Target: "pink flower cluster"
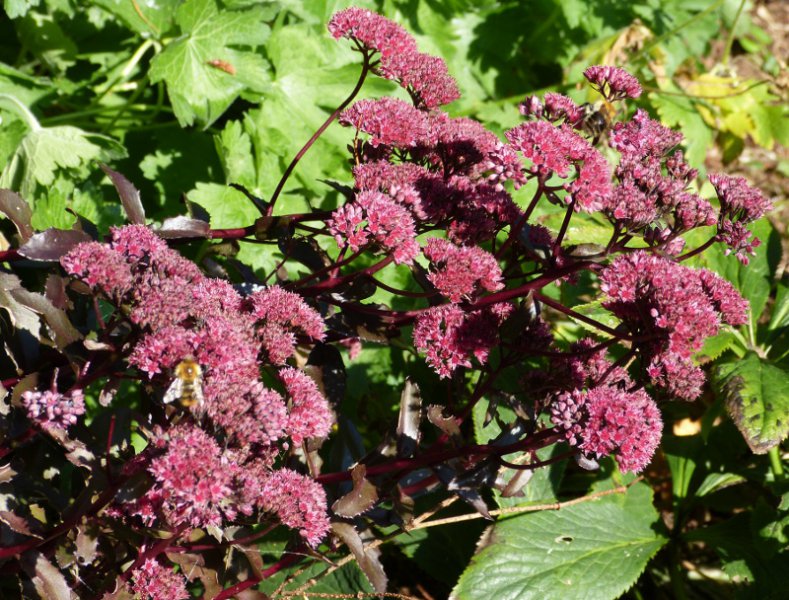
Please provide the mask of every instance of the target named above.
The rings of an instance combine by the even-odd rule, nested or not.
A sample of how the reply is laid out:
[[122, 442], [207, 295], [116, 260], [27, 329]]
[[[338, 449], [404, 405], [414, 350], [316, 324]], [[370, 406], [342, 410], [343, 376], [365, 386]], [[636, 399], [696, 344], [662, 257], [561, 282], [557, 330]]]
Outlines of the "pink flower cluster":
[[410, 211], [385, 194], [373, 191], [366, 191], [358, 194], [354, 202], [343, 205], [335, 211], [328, 223], [329, 229], [340, 247], [347, 245], [355, 251], [372, 242], [391, 253], [396, 264], [411, 264], [419, 252], [419, 246], [415, 239], [416, 235], [415, 224]]
[[418, 52], [414, 38], [397, 24], [371, 11], [356, 7], [351, 7], [333, 15], [327, 26], [334, 39], [345, 38], [355, 41], [360, 49], [380, 53], [380, 63], [374, 69], [381, 76], [394, 81], [407, 90], [418, 106], [430, 109], [452, 102], [460, 96], [455, 80], [448, 73], [446, 65], [442, 59]]
[[758, 238], [753, 238], [751, 233], [744, 226], [759, 219], [768, 211], [772, 209], [772, 203], [757, 189], [750, 186], [744, 178], [728, 176], [721, 174], [710, 174], [709, 179], [715, 189], [720, 203], [720, 220], [718, 224], [718, 234], [717, 239], [729, 246], [729, 251], [734, 253], [743, 264], [749, 264], [748, 255], [755, 255], [754, 249], [759, 246], [761, 242]]
[[564, 199], [568, 204], [572, 200], [577, 201], [577, 208], [589, 212], [600, 210], [611, 193], [611, 175], [608, 163], [599, 151], [594, 148], [590, 143], [575, 133], [570, 125], [564, 124], [558, 127], [546, 121], [538, 120], [524, 123], [506, 132], [507, 140], [532, 163], [531, 172], [546, 181], [553, 175], [563, 179], [573, 178], [562, 185], [569, 195]]
[[130, 585], [127, 586], [134, 595], [141, 600], [188, 600], [191, 596], [186, 587], [186, 581], [184, 576], [163, 565], [154, 559], [146, 559], [142, 564], [132, 572]]
[[36, 422], [44, 428], [67, 429], [78, 422], [78, 417], [85, 413], [84, 397], [81, 390], [74, 390], [65, 395], [53, 390], [46, 391], [27, 391], [22, 394], [22, 402], [28, 413], [29, 418]]
[[385, 97], [377, 100], [359, 100], [341, 114], [338, 121], [342, 124], [353, 127], [370, 135], [370, 144], [374, 147], [381, 145], [393, 146], [399, 148], [407, 148], [412, 147], [426, 138], [428, 126], [426, 114], [407, 102], [394, 98]]
[[[697, 171], [689, 167], [680, 151], [668, 154], [682, 139], [682, 135], [649, 118], [645, 111], [639, 110], [628, 123], [617, 123], [611, 136], [610, 145], [622, 155], [615, 172], [619, 183], [604, 204], [603, 210], [610, 219], [629, 231], [638, 231], [651, 226], [645, 233], [650, 242], [663, 244], [665, 249], [670, 249], [667, 245], [679, 235], [696, 227], [713, 225], [717, 221], [713, 207], [698, 195], [687, 191], [688, 186], [696, 179]], [[657, 227], [657, 222], [669, 222], [671, 226]], [[674, 250], [682, 250], [680, 245]]]
[[499, 339], [498, 329], [512, 311], [512, 305], [505, 303], [500, 303], [481, 309], [467, 312], [455, 304], [442, 305], [425, 310], [417, 317], [413, 332], [414, 344], [419, 351], [425, 354], [427, 362], [442, 378], [449, 377], [458, 366], [471, 367], [471, 357], [484, 364], [487, 360], [490, 351]]
[[640, 84], [636, 78], [623, 69], [612, 66], [597, 65], [588, 67], [584, 72], [584, 76], [592, 85], [596, 89], [608, 100], [613, 102], [627, 98], [637, 98], [642, 94], [642, 89]]
[[634, 344], [641, 352], [646, 364], [646, 371], [655, 385], [666, 390], [670, 395], [693, 401], [700, 394], [704, 378], [703, 371], [692, 363], [692, 354], [699, 350], [705, 339], [716, 334], [722, 321], [731, 325], [741, 325], [747, 321], [748, 304], [731, 284], [712, 272], [682, 266], [670, 260], [641, 251], [619, 257], [601, 272], [601, 288], [610, 298], [603, 305], [620, 318], [635, 339]]
[[[299, 340], [322, 340], [325, 328], [322, 317], [298, 295], [275, 286], [258, 290], [244, 298], [226, 281], [205, 277], [193, 263], [183, 258], [145, 226], [133, 225], [113, 230], [110, 244], [90, 242], [78, 245], [60, 261], [66, 271], [88, 283], [97, 272], [108, 276], [93, 283], [125, 312], [138, 330], [138, 340], [128, 356], [128, 363], [163, 385], [172, 379], [175, 366], [187, 357], [194, 360], [201, 366], [203, 401], [189, 408], [213, 434], [197, 429], [172, 431], [155, 441], [163, 446], [163, 455], [153, 461], [150, 472], [156, 482], [134, 510], [149, 523], [160, 517], [171, 526], [186, 525], [193, 527], [216, 525], [233, 520], [241, 508], [237, 499], [241, 482], [239, 469], [256, 461], [266, 465], [261, 474], [271, 471], [272, 462], [288, 437], [299, 445], [305, 438], [326, 437], [334, 417], [326, 400], [307, 376], [290, 369], [280, 370], [285, 396], [260, 381], [260, 365], [282, 365], [292, 355]], [[213, 436], [220, 435], [227, 450], [222, 452]], [[112, 276], [114, 271], [123, 272], [123, 277]]]
[[598, 458], [613, 454], [622, 471], [640, 472], [648, 465], [660, 441], [662, 430], [662, 421], [659, 408], [644, 390], [628, 391], [617, 386], [600, 386], [585, 390], [576, 390], [560, 394], [551, 406], [551, 421], [563, 431], [568, 442], [586, 455]]
[[440, 293], [454, 303], [471, 296], [479, 287], [489, 291], [496, 291], [503, 287], [501, 270], [495, 257], [481, 248], [473, 246], [458, 246], [447, 240], [438, 238], [430, 238], [424, 251], [425, 256], [433, 263], [434, 267], [428, 275], [429, 279]]
[[210, 434], [195, 425], [181, 422], [166, 432], [160, 430], [153, 443], [164, 452], [153, 460], [148, 470], [155, 481], [145, 494], [133, 502], [120, 506], [116, 513], [124, 512], [140, 518], [148, 526], [161, 521], [171, 527], [185, 527], [184, 536], [192, 528], [218, 526], [234, 520], [239, 514], [250, 516], [255, 510], [276, 515], [284, 525], [298, 530], [311, 545], [317, 546], [329, 530], [325, 493], [322, 487], [309, 477], [288, 469], [272, 469], [273, 456], [241, 449], [222, 448]]

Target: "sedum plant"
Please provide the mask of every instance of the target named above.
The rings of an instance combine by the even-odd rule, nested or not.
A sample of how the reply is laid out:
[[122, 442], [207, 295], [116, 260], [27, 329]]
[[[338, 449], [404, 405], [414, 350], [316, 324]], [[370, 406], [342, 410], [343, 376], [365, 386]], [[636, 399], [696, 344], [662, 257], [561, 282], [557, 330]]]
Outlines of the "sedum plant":
[[[372, 594], [387, 591], [386, 570], [371, 539], [408, 530], [437, 498], [458, 498], [489, 519], [490, 503], [527, 498], [569, 459], [583, 472], [616, 469], [623, 486], [609, 490], [642, 501], [628, 522], [643, 538], [633, 563], [594, 597], [616, 597], [630, 586], [665, 538], [649, 528], [649, 496], [633, 476], [648, 468], [662, 439], [661, 407], [672, 400], [697, 401], [706, 387], [706, 374], [694, 358], [709, 338], [749, 321], [749, 305], [730, 282], [712, 271], [687, 264], [716, 244], [745, 266], [761, 242], [748, 229], [772, 204], [742, 178], [710, 174], [713, 202], [694, 187], [698, 174], [677, 148], [683, 137], [640, 110], [609, 125], [603, 113], [556, 93], [527, 97], [519, 108], [524, 121], [499, 137], [471, 118], [451, 116], [442, 108], [460, 95], [443, 59], [420, 52], [413, 37], [397, 24], [366, 9], [352, 8], [335, 13], [328, 24], [330, 35], [357, 50], [361, 65], [357, 85], [291, 161], [268, 198], [258, 198], [238, 184], [260, 216], [242, 228], [219, 228], [195, 214], [149, 223], [139, 193], [125, 177], [105, 166], [131, 222], [102, 236], [84, 219], [76, 229], [34, 231], [25, 199], [4, 189], [0, 208], [15, 225], [20, 244], [2, 253], [2, 306], [11, 317], [6, 346], [13, 353], [16, 373], [1, 383], [11, 399], [3, 417], [7, 496], [3, 521], [9, 526], [0, 557], [21, 591], [35, 590], [43, 597], [232, 598], [254, 587], [276, 597], [315, 557], [349, 550], [361, 572], [359, 588]], [[331, 439], [359, 433], [345, 399], [348, 370], [370, 346], [402, 349], [412, 373], [403, 385], [398, 418], [390, 436], [367, 441], [369, 452], [344, 453]], [[284, 186], [320, 136], [335, 121], [346, 128], [349, 169], [347, 182], [327, 181], [339, 202], [296, 213], [281, 210]], [[619, 67], [591, 65], [583, 75], [609, 108], [640, 97], [640, 82]], [[262, 275], [234, 258], [204, 251], [213, 244], [246, 243], [277, 258], [275, 267]], [[389, 79], [402, 90], [397, 97], [356, 99], [367, 78]], [[473, 564], [455, 588], [457, 597], [475, 597]], [[45, 294], [28, 291], [44, 269]], [[215, 59], [211, 66], [233, 76], [235, 66]], [[159, 59], [156, 76], [172, 77]], [[583, 582], [573, 582], [575, 598], [584, 594]]]

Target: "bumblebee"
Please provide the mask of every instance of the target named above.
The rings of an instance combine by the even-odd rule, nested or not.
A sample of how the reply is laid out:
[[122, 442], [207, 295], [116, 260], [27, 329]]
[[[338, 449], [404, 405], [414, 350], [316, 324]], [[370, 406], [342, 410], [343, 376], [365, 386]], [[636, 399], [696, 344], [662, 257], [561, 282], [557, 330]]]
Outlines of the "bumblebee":
[[180, 361], [174, 370], [174, 379], [168, 388], [163, 398], [163, 402], [167, 404], [177, 400], [181, 406], [188, 408], [196, 405], [201, 407], [204, 401], [202, 387], [202, 370], [199, 364], [193, 358], [189, 357]]
[[594, 104], [586, 103], [580, 106], [584, 111], [584, 115], [580, 122], [580, 129], [592, 137], [592, 145], [597, 145], [601, 139], [603, 139], [611, 128], [613, 118], [616, 113], [616, 108], [606, 100], [604, 99]]

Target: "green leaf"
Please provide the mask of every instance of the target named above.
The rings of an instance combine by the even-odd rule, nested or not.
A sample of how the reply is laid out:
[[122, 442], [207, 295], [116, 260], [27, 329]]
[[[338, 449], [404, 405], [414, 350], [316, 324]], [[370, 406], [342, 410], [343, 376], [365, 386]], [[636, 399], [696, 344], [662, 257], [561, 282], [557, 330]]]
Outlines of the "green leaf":
[[40, 0], [4, 0], [4, 8], [9, 18], [13, 19], [25, 15], [30, 8], [36, 7], [39, 4]]
[[765, 453], [771, 448], [779, 444], [789, 433], [789, 396], [786, 392], [789, 387], [789, 372], [761, 358], [755, 353], [749, 353], [743, 360], [720, 364], [714, 372], [714, 381], [716, 389], [724, 398], [727, 410], [753, 452], [759, 454]]
[[95, 4], [120, 18], [130, 28], [140, 34], [153, 34], [155, 38], [160, 38], [171, 29], [176, 9], [182, 0], [158, 0], [154, 2], [133, 2], [129, 0], [95, 0]]
[[768, 327], [768, 331], [774, 331], [783, 329], [789, 325], [789, 285], [779, 281], [777, 288], [776, 298], [771, 317]]
[[630, 488], [626, 494], [614, 494], [554, 511], [526, 514], [502, 520], [494, 525], [489, 539], [494, 541], [480, 550], [462, 576], [452, 595], [460, 600], [476, 598], [561, 600], [617, 598], [634, 583], [650, 559], [666, 542], [666, 537], [655, 532], [659, 517], [652, 505], [652, 490], [645, 484], [639, 483]]
[[268, 78], [267, 64], [263, 57], [247, 51], [237, 50], [236, 46], [255, 46], [266, 42], [270, 28], [263, 22], [266, 12], [263, 7], [234, 11], [219, 8], [214, 0], [188, 0], [177, 11], [176, 21], [183, 34], [169, 44], [153, 61], [149, 75], [152, 82], [165, 81], [176, 117], [182, 126], [191, 125], [196, 121], [207, 127], [222, 115], [243, 89], [259, 89]]
[[251, 226], [261, 214], [248, 198], [241, 192], [228, 186], [212, 183], [198, 183], [195, 190], [188, 193], [188, 199], [204, 208], [210, 215], [212, 228], [230, 228]]
[[351, 562], [325, 576], [321, 575], [331, 567], [321, 561], [314, 561], [311, 565], [304, 567], [300, 566], [280, 571], [275, 575], [264, 580], [258, 587], [260, 591], [271, 594], [276, 590], [288, 579], [286, 590], [292, 590], [299, 589], [314, 578], [316, 583], [307, 586], [308, 592], [304, 595], [309, 596], [309, 592], [327, 594], [344, 594], [354, 596], [359, 592], [371, 595], [374, 590], [356, 562]]
[[102, 135], [89, 133], [73, 126], [59, 126], [48, 128], [34, 128], [25, 135], [16, 151], [0, 176], [0, 186], [16, 190], [30, 202], [35, 196], [34, 192], [37, 184], [46, 187], [51, 185], [60, 171], [71, 169], [78, 169], [93, 161], [107, 162], [124, 157], [126, 153], [124, 148], [117, 141]]

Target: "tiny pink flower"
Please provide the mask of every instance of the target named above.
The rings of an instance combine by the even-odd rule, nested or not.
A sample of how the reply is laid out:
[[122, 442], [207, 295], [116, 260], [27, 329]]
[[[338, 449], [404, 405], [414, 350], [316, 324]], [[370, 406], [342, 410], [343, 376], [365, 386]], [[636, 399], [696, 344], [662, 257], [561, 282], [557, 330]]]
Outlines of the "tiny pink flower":
[[148, 558], [139, 567], [132, 572], [129, 587], [134, 595], [141, 600], [186, 600], [192, 597], [186, 589], [186, 580], [183, 575], [163, 565], [156, 560]]

